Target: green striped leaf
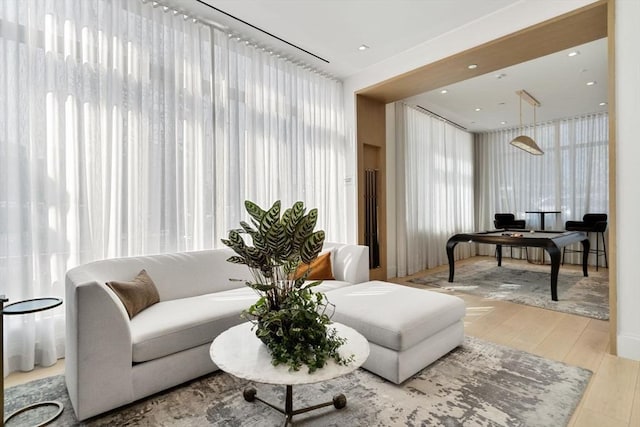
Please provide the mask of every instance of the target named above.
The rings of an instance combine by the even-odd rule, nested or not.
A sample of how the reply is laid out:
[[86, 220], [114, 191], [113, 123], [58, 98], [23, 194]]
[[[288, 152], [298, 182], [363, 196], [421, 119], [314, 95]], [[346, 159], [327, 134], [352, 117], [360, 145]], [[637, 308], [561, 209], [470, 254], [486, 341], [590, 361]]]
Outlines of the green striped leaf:
[[324, 231], [320, 230], [310, 235], [304, 242], [301, 248], [300, 254], [302, 262], [308, 264], [315, 259], [322, 249], [325, 237]]
[[280, 218], [280, 213], [281, 203], [278, 199], [268, 211], [266, 211], [262, 218], [260, 225], [259, 232], [265, 235], [269, 232], [270, 228], [275, 224], [279, 222]]
[[295, 231], [295, 226], [292, 225], [292, 215], [293, 211], [291, 208], [287, 208], [289, 209], [286, 209], [282, 216], [281, 223], [284, 227], [285, 231], [288, 235], [292, 236], [294, 231]]
[[312, 231], [315, 227], [317, 222], [318, 216], [318, 212], [317, 208], [312, 208], [307, 215], [311, 229]]
[[253, 243], [256, 249], [258, 249], [262, 251], [266, 251], [267, 249], [267, 243], [264, 236], [257, 232], [256, 233], [256, 234], [252, 236], [253, 238]]
[[275, 223], [268, 231], [265, 236], [266, 243], [271, 253], [279, 257], [285, 249], [286, 243], [288, 239], [285, 233], [284, 228], [281, 223]]
[[257, 230], [252, 227], [251, 225], [244, 221], [240, 221], [240, 224], [242, 228], [244, 231], [245, 232], [253, 236], [256, 232], [257, 234]]
[[257, 266], [262, 264], [265, 262], [266, 258], [264, 252], [254, 247], [247, 247], [245, 252], [248, 259], [253, 264]]
[[230, 230], [228, 234], [228, 239], [234, 247], [242, 248], [246, 247], [244, 241], [239, 233], [235, 230]]
[[317, 209], [313, 209], [306, 216], [302, 217], [297, 226], [296, 231], [294, 235], [293, 242], [294, 250], [299, 250], [299, 249], [303, 243], [309, 236], [312, 233], [316, 223], [317, 217]]
[[265, 211], [256, 204], [246, 199], [245, 204], [245, 208], [248, 214], [258, 223], [260, 223], [265, 213]]

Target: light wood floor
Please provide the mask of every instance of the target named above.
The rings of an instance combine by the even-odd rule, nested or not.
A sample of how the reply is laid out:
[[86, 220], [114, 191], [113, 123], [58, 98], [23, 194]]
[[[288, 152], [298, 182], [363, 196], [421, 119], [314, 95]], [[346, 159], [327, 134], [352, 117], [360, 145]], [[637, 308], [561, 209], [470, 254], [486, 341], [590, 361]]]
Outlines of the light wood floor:
[[[485, 299], [460, 293], [454, 293], [466, 301], [465, 332], [469, 335], [591, 370], [594, 374], [577, 409], [569, 423], [569, 427], [640, 427], [640, 362], [616, 357], [609, 354], [609, 327], [608, 322], [505, 302]], [[13, 373], [4, 380], [7, 387], [42, 377], [63, 373], [65, 364], [61, 361], [52, 367], [40, 369], [27, 373]], [[408, 280], [426, 274], [422, 272], [408, 277], [389, 280], [396, 283], [413, 286]], [[457, 261], [457, 265], [473, 261], [479, 258]], [[448, 268], [442, 266], [427, 272], [432, 272]], [[508, 259], [504, 262], [527, 262]], [[575, 267], [564, 265], [561, 269]], [[601, 269], [599, 273], [606, 274], [606, 270]]]
[[[459, 296], [466, 302], [465, 333], [469, 335], [552, 359], [588, 369], [594, 373], [582, 399], [569, 424], [570, 427], [640, 427], [640, 362], [616, 357], [609, 354], [609, 322], [506, 302], [491, 300], [457, 292], [442, 291]], [[440, 266], [414, 275], [389, 281], [417, 287], [426, 288], [407, 282], [412, 278], [441, 270], [447, 270], [449, 266]], [[455, 262], [456, 266], [482, 259], [477, 257]], [[589, 274], [608, 274], [602, 267], [598, 273], [590, 267]], [[580, 270], [577, 266], [563, 265], [560, 270], [574, 268]], [[509, 259], [503, 262], [515, 263], [525, 261]]]

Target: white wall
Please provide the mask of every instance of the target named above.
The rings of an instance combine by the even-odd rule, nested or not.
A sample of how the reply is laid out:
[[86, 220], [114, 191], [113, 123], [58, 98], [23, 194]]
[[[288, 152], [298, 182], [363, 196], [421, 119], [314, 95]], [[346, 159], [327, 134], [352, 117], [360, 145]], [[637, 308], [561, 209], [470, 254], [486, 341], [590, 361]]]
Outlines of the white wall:
[[[617, 173], [618, 279], [618, 348], [620, 356], [640, 360], [640, 274], [633, 266], [640, 259], [639, 230], [635, 225], [640, 214], [640, 192], [632, 190], [636, 181], [640, 179], [640, 171], [637, 166], [640, 156], [640, 142], [635, 135], [635, 122], [640, 115], [640, 58], [636, 41], [640, 39], [640, 0], [616, 0], [616, 7], [617, 139]], [[355, 148], [355, 92], [400, 74], [444, 58], [594, 2], [594, 0], [521, 0], [508, 7], [397, 55], [362, 72], [345, 79], [345, 121], [347, 131]], [[352, 187], [349, 224], [353, 234], [357, 237], [357, 185]], [[351, 164], [356, 168], [354, 148], [354, 160]], [[388, 241], [395, 240], [390, 234]], [[352, 176], [356, 179], [355, 168]]]
[[617, 185], [616, 190], [617, 204], [616, 209], [618, 269], [617, 273], [618, 305], [618, 355], [640, 361], [640, 274], [636, 265], [640, 259], [640, 254], [638, 218], [640, 217], [640, 193], [637, 189], [637, 183], [640, 178], [638, 163], [640, 159], [640, 141], [637, 136], [640, 113], [640, 59], [638, 44], [640, 37], [640, 0], [616, 0], [615, 6], [616, 98], [616, 128], [617, 136], [616, 173]]

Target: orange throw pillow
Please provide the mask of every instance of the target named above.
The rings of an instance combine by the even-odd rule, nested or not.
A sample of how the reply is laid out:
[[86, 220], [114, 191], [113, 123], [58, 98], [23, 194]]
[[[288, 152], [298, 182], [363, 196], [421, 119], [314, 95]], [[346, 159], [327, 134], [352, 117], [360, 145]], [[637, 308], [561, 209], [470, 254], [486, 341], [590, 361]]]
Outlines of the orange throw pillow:
[[308, 280], [333, 280], [334, 278], [332, 271], [331, 260], [331, 252], [327, 252], [320, 255], [309, 264], [301, 264], [298, 268], [295, 275], [296, 279], [300, 277], [310, 268], [309, 275], [305, 278]]

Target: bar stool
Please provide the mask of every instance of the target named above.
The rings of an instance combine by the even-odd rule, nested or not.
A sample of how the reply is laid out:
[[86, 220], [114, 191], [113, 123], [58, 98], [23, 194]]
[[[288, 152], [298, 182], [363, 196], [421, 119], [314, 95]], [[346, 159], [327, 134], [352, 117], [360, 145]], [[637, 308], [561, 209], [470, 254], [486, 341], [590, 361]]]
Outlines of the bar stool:
[[[568, 231], [581, 231], [585, 232], [589, 235], [591, 233], [596, 233], [596, 248], [588, 252], [596, 255], [596, 272], [598, 269], [600, 256], [604, 256], [605, 265], [608, 269], [608, 264], [604, 232], [606, 231], [608, 218], [607, 214], [597, 213], [599, 214], [588, 213], [583, 216], [583, 221], [567, 221], [564, 228]], [[582, 253], [582, 250], [574, 249], [569, 249], [565, 246], [563, 250], [562, 263], [563, 265], [565, 252], [573, 252]], [[600, 237], [601, 237], [603, 247], [601, 250], [599, 246]]]
[[[510, 213], [496, 213], [494, 216], [494, 226], [498, 229], [509, 229], [524, 230], [526, 227], [526, 220], [516, 220], [514, 214]], [[509, 245], [511, 253], [511, 258], [513, 258], [513, 246]], [[526, 245], [524, 246], [525, 253], [528, 260], [528, 254]], [[516, 246], [522, 249], [522, 246]]]

